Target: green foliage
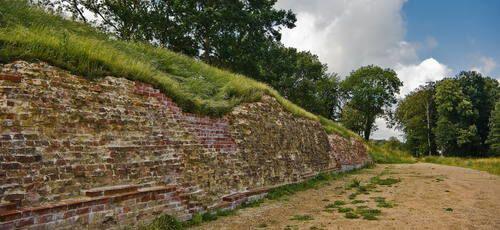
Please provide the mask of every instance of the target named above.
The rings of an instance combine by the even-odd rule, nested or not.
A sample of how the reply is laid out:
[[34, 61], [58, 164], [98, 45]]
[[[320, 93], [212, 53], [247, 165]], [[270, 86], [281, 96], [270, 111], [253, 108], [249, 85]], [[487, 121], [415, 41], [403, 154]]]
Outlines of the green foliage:
[[[358, 133], [363, 133], [365, 140], [368, 140], [371, 133], [375, 127], [374, 124], [376, 117], [386, 115], [390, 112], [391, 105], [397, 102], [396, 97], [402, 84], [393, 70], [389, 69], [383, 69], [377, 66], [368, 66], [362, 67], [352, 72], [342, 83], [342, 88], [346, 93], [349, 100], [346, 106], [353, 112], [341, 115], [345, 126]], [[351, 114], [356, 115], [356, 120], [361, 123], [360, 127], [347, 122]]]
[[354, 200], [350, 203], [353, 204], [365, 203], [367, 201], [361, 200]]
[[489, 126], [490, 124], [490, 133], [489, 133], [487, 142], [490, 146], [490, 150], [493, 155], [500, 156], [500, 100], [495, 104], [495, 109], [491, 112], [490, 121]]
[[367, 145], [368, 151], [375, 163], [391, 164], [408, 163], [415, 163], [416, 159], [412, 156], [408, 152], [395, 149], [391, 149], [387, 147], [382, 147], [375, 144], [371, 142], [370, 141]]
[[452, 152], [457, 153], [460, 149], [460, 147], [468, 145], [470, 146], [478, 144], [479, 140], [476, 125], [470, 122], [478, 116], [477, 112], [473, 108], [472, 103], [468, 97], [463, 92], [458, 81], [451, 79], [446, 79], [437, 84], [435, 97], [437, 106], [438, 116], [437, 125], [435, 129], [437, 144], [441, 151], [448, 153]]
[[376, 203], [377, 203], [377, 207], [384, 208], [392, 208], [394, 207], [394, 203], [386, 200], [384, 197], [375, 197], [373, 198]]
[[432, 128], [436, 126], [436, 118], [437, 120], [434, 98], [435, 86], [432, 82], [419, 88], [412, 92], [399, 102], [395, 113], [394, 120], [396, 127], [405, 133], [407, 149], [409, 147], [410, 152], [416, 156], [420, 156], [420, 154], [426, 154], [430, 155], [436, 152], [436, 148], [435, 137]]
[[386, 185], [386, 186], [398, 183], [402, 180], [399, 179], [391, 178], [390, 177], [385, 179], [380, 178], [379, 176], [374, 176], [376, 177], [372, 177], [370, 180], [371, 183], [379, 185]]
[[272, 200], [276, 200], [286, 196], [292, 195], [299, 191], [303, 191], [308, 189], [317, 188], [324, 185], [328, 183], [328, 181], [335, 180], [351, 174], [351, 175], [356, 173], [362, 169], [353, 170], [348, 172], [338, 173], [334, 172], [330, 173], [322, 173], [311, 179], [300, 183], [290, 184], [271, 189], [266, 196], [266, 198]]
[[362, 207], [361, 206], [356, 209], [356, 213], [364, 217], [363, 218], [363, 219], [370, 220], [375, 220], [379, 219], [377, 217], [381, 215], [381, 210], [377, 209], [373, 209]]
[[162, 215], [157, 218], [150, 224], [141, 228], [141, 229], [148, 230], [179, 230], [184, 229], [184, 228], [181, 222], [176, 219], [176, 218], [169, 215]]
[[[75, 18], [93, 25], [124, 40], [145, 42], [159, 46], [197, 58], [209, 64], [248, 76], [271, 85], [286, 98], [314, 113], [333, 119], [339, 99], [339, 80], [335, 74], [326, 74], [327, 66], [321, 63], [316, 55], [283, 46], [280, 42], [280, 28], [294, 28], [295, 16], [291, 11], [279, 10], [273, 6], [277, 1], [234, 1], [230, 2], [190, 0], [178, 1], [118, 1], [59, 0], [45, 2], [42, 6], [70, 13]], [[82, 13], [83, 9], [98, 14], [101, 20], [89, 22]]]
[[[147, 42], [167, 48], [174, 51], [199, 58], [208, 63], [221, 67], [236, 70], [240, 73], [254, 76], [258, 71], [259, 58], [267, 55], [271, 46], [281, 38], [280, 28], [293, 28], [296, 18], [292, 11], [281, 10], [274, 7], [276, 1], [203, 1], [199, 0], [147, 1], [131, 1], [59, 0], [45, 1], [40, 4], [54, 10], [70, 13], [73, 18], [81, 21], [94, 24], [99, 28], [121, 39]], [[90, 21], [82, 11], [89, 11], [98, 16], [99, 20]]]
[[338, 210], [340, 213], [345, 213], [354, 211], [352, 210], [354, 209], [347, 207], [339, 207]]

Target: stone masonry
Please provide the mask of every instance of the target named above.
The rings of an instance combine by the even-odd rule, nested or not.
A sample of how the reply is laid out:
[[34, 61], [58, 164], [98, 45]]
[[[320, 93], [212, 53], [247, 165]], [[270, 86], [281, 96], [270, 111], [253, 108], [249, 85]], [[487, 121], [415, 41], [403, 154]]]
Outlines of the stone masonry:
[[18, 61], [0, 66], [0, 229], [17, 229], [22, 228], [43, 229], [84, 227], [89, 228], [115, 228], [126, 225], [136, 226], [164, 213], [176, 216], [181, 219], [188, 219], [196, 212], [233, 207], [250, 199], [262, 197], [269, 188], [302, 181], [321, 172], [347, 170], [364, 165], [370, 161], [363, 144], [357, 140], [327, 134], [318, 122], [294, 116], [283, 109], [274, 98], [266, 96], [259, 102], [240, 105], [223, 118], [212, 118], [183, 112], [171, 99], [149, 85], [113, 77], [92, 81], [76, 76], [47, 64]]

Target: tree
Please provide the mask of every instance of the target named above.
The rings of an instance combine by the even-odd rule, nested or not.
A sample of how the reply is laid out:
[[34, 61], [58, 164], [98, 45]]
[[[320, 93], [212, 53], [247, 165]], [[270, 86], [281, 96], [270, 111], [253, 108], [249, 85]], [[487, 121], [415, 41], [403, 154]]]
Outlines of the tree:
[[432, 129], [436, 126], [436, 111], [434, 99], [435, 88], [435, 84], [431, 82], [413, 91], [402, 100], [398, 104], [395, 114], [394, 119], [397, 128], [401, 130], [405, 133], [406, 141], [407, 146], [412, 153], [418, 156], [425, 153], [429, 155], [436, 152], [435, 136]]
[[491, 114], [489, 125], [490, 125], [490, 130], [487, 141], [490, 146], [490, 149], [493, 155], [500, 156], [500, 101], [497, 101], [494, 109]]
[[[363, 128], [363, 135], [366, 140], [368, 140], [372, 131], [373, 131], [375, 119], [381, 116], [388, 115], [391, 113], [390, 106], [397, 102], [396, 97], [402, 84], [394, 70], [388, 69], [383, 69], [377, 66], [370, 65], [368, 66], [362, 67], [351, 73], [342, 83], [342, 87], [345, 92], [349, 100], [346, 105], [349, 108], [355, 110], [360, 116]], [[343, 123], [349, 128], [351, 125], [345, 122], [349, 118], [342, 116]]]
[[438, 146], [443, 153], [450, 155], [475, 156], [487, 155], [490, 143], [486, 141], [490, 132], [490, 117], [496, 101], [498, 101], [500, 96], [498, 82], [494, 79], [487, 77], [483, 77], [481, 74], [474, 71], [462, 71], [454, 78], [445, 79], [437, 83], [435, 99], [438, 116], [438, 121], [435, 130]]
[[[200, 0], [145, 0], [141, 1], [133, 0], [124, 0], [120, 1], [106, 0], [32, 0], [48, 8], [69, 13], [74, 19], [90, 23], [121, 39], [128, 40], [144, 41], [198, 58], [210, 64], [252, 77], [257, 77], [260, 71], [259, 60], [268, 55], [273, 45], [280, 42], [281, 37], [280, 28], [294, 28], [296, 19], [295, 14], [289, 10], [279, 10], [274, 7], [276, 0], [252, 0], [248, 1], [232, 0], [214, 0], [210, 1]], [[94, 13], [95, 18], [88, 18], [84, 12]]]
[[457, 80], [465, 96], [469, 99], [472, 104], [472, 108], [477, 115], [473, 120], [469, 120], [470, 124], [474, 124], [477, 129], [479, 141], [477, 145], [470, 149], [471, 152], [475, 152], [485, 154], [487, 153], [489, 147], [486, 142], [489, 132], [489, 120], [491, 113], [495, 106], [495, 102], [498, 101], [500, 95], [499, 90], [499, 85], [497, 80], [487, 77], [483, 77], [480, 73], [473, 71], [461, 71], [456, 77]]
[[271, 54], [263, 58], [259, 65], [262, 67], [257, 79], [261, 81], [266, 82], [281, 93], [284, 97], [292, 101], [302, 107], [312, 112], [328, 118], [334, 119], [338, 117], [337, 113], [339, 109], [340, 97], [340, 81], [337, 74], [331, 74], [327, 73], [327, 66], [319, 61], [318, 56], [314, 55], [309, 52], [302, 51], [298, 51], [294, 48], [287, 48], [281, 45], [275, 47]]
[[435, 98], [438, 115], [437, 127], [435, 128], [436, 140], [438, 147], [442, 153], [450, 153], [462, 155], [466, 153], [471, 147], [478, 145], [479, 138], [476, 125], [472, 122], [477, 118], [478, 114], [473, 108], [472, 101], [464, 94], [460, 85], [455, 79], [445, 79], [437, 84]]

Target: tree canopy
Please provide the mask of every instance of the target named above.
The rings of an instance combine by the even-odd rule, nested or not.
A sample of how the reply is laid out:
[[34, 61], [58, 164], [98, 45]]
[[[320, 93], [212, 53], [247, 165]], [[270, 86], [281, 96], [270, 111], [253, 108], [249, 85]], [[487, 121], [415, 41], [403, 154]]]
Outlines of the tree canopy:
[[[365, 139], [368, 140], [373, 130], [374, 124], [377, 117], [389, 114], [391, 105], [397, 102], [396, 96], [399, 92], [399, 89], [402, 85], [402, 83], [393, 69], [383, 69], [377, 66], [369, 65], [360, 68], [352, 72], [342, 83], [342, 87], [345, 92], [348, 99], [349, 100], [346, 105], [349, 109], [355, 110], [362, 124], [362, 130], [357, 130], [360, 128], [352, 125], [348, 122], [343, 122], [347, 127], [352, 129], [356, 132], [362, 132]], [[351, 118], [343, 116], [342, 120], [346, 121]]]
[[436, 146], [434, 134], [431, 129], [436, 126], [436, 111], [434, 99], [435, 87], [435, 83], [429, 83], [420, 87], [409, 94], [402, 100], [398, 102], [397, 109], [396, 108], [394, 119], [396, 123], [396, 127], [404, 132], [406, 137], [406, 143], [410, 151], [415, 155], [426, 154], [431, 155], [436, 152]]

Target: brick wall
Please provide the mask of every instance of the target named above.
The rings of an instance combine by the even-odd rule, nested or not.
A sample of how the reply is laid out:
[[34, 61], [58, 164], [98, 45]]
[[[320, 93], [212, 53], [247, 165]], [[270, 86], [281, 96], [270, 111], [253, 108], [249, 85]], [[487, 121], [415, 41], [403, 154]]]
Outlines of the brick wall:
[[42, 63], [29, 63], [21, 61], [1, 66], [0, 85], [0, 229], [32, 227], [44, 229], [57, 227], [63, 228], [75, 226], [97, 228], [106, 228], [147, 222], [159, 214], [166, 213], [188, 220], [192, 213], [218, 207], [229, 207], [265, 192], [268, 188], [289, 183], [297, 182], [323, 171], [339, 170], [363, 165], [368, 159], [365, 148], [360, 142], [326, 134], [318, 122], [292, 116], [271, 97], [264, 97], [261, 102], [241, 105], [223, 118], [213, 118], [185, 113], [171, 100], [150, 85], [112, 77], [90, 81]]

